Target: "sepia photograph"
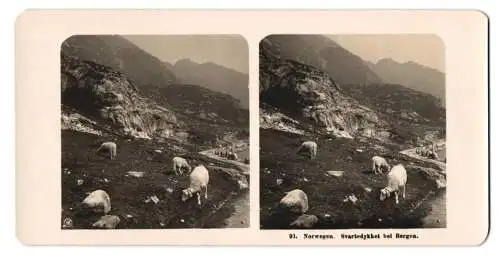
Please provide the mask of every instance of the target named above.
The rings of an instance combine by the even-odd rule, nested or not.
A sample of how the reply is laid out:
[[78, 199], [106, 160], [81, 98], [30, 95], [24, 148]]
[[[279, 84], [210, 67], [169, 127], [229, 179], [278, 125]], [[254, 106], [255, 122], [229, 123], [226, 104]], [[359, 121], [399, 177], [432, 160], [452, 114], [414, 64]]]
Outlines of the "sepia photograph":
[[75, 35], [66, 39], [61, 46], [60, 66], [61, 88], [61, 229], [173, 229], [196, 228], [249, 228], [249, 89], [248, 44], [240, 35]]
[[446, 163], [445, 44], [434, 34], [306, 35], [268, 35], [260, 43], [259, 52], [260, 164], [260, 229], [399, 229], [446, 228]]

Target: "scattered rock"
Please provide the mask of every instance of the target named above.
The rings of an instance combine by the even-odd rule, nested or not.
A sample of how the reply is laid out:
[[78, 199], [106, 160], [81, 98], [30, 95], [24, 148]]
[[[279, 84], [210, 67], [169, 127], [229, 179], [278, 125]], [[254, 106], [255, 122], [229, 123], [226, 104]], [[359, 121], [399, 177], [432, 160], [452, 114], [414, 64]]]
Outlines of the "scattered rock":
[[281, 185], [283, 183], [283, 179], [276, 179], [276, 183], [277, 185]]
[[364, 151], [361, 149], [356, 149], [356, 151], [361, 153], [362, 152]]
[[103, 190], [95, 190], [86, 197], [82, 202], [85, 206], [91, 208], [95, 212], [102, 212], [106, 215], [111, 209], [111, 205], [110, 198], [108, 194], [108, 193]]
[[173, 193], [174, 190], [171, 188], [166, 188], [166, 191], [169, 193]]
[[144, 172], [133, 171], [129, 171], [128, 173], [127, 171], [127, 174], [134, 177], [138, 177], [139, 178], [144, 176]]
[[349, 201], [353, 203], [353, 205], [354, 203], [355, 205], [358, 200], [356, 196], [351, 194], [351, 195], [345, 197], [345, 200], [344, 198], [343, 202], [347, 202]]
[[180, 219], [180, 222], [183, 223], [186, 221], [184, 219]]
[[437, 179], [436, 182], [436, 187], [438, 190], [446, 187], [446, 186], [445, 182], [440, 179]]
[[367, 187], [366, 187], [363, 189], [367, 192], [371, 192], [373, 190], [371, 188]]
[[308, 179], [304, 177], [303, 180], [303, 181], [308, 182], [309, 180]]
[[126, 217], [129, 218], [133, 218], [133, 215], [129, 214], [127, 214]]
[[152, 158], [151, 157], [147, 157], [147, 161], [152, 161]]
[[120, 218], [118, 216], [114, 215], [104, 215], [96, 222], [91, 226], [93, 227], [100, 228], [113, 229], [117, 227], [120, 222]]
[[248, 182], [240, 180], [236, 181], [238, 182], [239, 188], [241, 190], [248, 189], [249, 187], [249, 186]]
[[165, 223], [161, 222], [160, 221], [160, 226], [164, 227], [165, 225]]
[[155, 153], [162, 153], [162, 151], [158, 149], [153, 151], [157, 152]]
[[77, 185], [80, 186], [84, 184], [84, 180], [82, 179], [78, 179], [77, 181]]
[[339, 177], [343, 176], [343, 173], [345, 172], [341, 171], [327, 171], [328, 174], [332, 176]]
[[73, 226], [73, 222], [71, 218], [65, 218], [63, 221], [62, 229], [63, 228], [72, 228]]
[[145, 203], [148, 203], [152, 201], [153, 202], [156, 204], [160, 202], [160, 201], [156, 195], [148, 197], [145, 201]]
[[298, 213], [302, 214], [308, 211], [309, 208], [308, 203], [308, 198], [305, 192], [299, 189], [297, 189], [290, 191], [286, 192], [284, 197], [280, 200], [279, 205], [281, 209], [284, 209], [289, 211], [293, 213]]
[[315, 226], [318, 221], [318, 218], [314, 215], [308, 215], [304, 214], [300, 216], [297, 219], [291, 223], [290, 226], [296, 228], [311, 228]]

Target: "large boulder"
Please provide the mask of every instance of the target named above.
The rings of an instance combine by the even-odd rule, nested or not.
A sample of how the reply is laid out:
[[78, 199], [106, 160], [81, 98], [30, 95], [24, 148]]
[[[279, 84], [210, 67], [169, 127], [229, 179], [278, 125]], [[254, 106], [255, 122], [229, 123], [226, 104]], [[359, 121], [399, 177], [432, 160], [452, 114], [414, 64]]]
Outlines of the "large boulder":
[[103, 190], [96, 190], [92, 192], [82, 201], [83, 205], [88, 208], [97, 213], [102, 213], [106, 214], [111, 211], [111, 205], [110, 198], [107, 192]]
[[302, 214], [308, 211], [309, 207], [308, 200], [308, 198], [305, 192], [299, 189], [295, 189], [287, 192], [285, 194], [279, 203], [279, 208], [282, 210], [288, 211], [295, 214]]

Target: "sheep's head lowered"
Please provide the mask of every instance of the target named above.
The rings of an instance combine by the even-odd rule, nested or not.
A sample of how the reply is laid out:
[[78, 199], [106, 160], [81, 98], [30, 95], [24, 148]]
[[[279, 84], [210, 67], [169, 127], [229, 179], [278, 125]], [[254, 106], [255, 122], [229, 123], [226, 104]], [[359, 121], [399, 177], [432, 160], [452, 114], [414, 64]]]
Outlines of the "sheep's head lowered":
[[193, 189], [191, 188], [187, 188], [183, 190], [182, 189], [182, 193], [181, 200], [184, 202], [191, 198], [192, 197], [194, 193], [193, 194]]
[[380, 201], [384, 201], [386, 198], [390, 197], [390, 191], [386, 188], [384, 188], [380, 190]]

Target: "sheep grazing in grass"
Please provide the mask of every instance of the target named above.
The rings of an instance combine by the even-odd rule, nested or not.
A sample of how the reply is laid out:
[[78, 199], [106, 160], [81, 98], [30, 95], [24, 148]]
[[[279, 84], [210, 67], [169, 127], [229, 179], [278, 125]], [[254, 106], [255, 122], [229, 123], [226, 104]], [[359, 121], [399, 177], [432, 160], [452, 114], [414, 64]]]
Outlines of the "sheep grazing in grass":
[[317, 146], [316, 142], [312, 141], [306, 141], [301, 144], [297, 151], [297, 154], [301, 155], [305, 150], [308, 153], [309, 157], [311, 160], [315, 158], [317, 153]]
[[209, 174], [207, 169], [203, 165], [199, 165], [194, 168], [189, 177], [190, 181], [190, 184], [188, 188], [182, 190], [182, 195], [181, 200], [184, 202], [192, 197], [195, 193], [197, 196], [198, 205], [201, 205], [201, 200], [200, 200], [202, 189], [205, 193], [204, 196], [206, 200], [208, 198], [207, 189], [209, 181]]
[[89, 194], [82, 202], [84, 206], [91, 209], [95, 212], [102, 212], [106, 215], [111, 209], [111, 204], [109, 195], [103, 190], [96, 190]]
[[387, 186], [380, 191], [380, 200], [383, 201], [390, 196], [393, 192], [395, 196], [395, 203], [399, 205], [399, 198], [398, 194], [401, 188], [402, 190], [402, 197], [406, 199], [406, 192], [407, 174], [406, 170], [402, 164], [397, 164], [399, 165], [394, 166], [387, 175], [387, 182], [388, 180]]
[[293, 213], [300, 214], [302, 214], [308, 211], [308, 198], [305, 192], [299, 189], [294, 189], [296, 190], [289, 191], [285, 193], [284, 197], [280, 200], [279, 204], [279, 208], [288, 210], [289, 211]]
[[106, 151], [109, 155], [110, 159], [115, 159], [116, 157], [117, 147], [116, 143], [112, 142], [105, 142], [101, 144], [101, 145], [96, 151], [98, 154], [104, 151]]
[[172, 160], [173, 166], [173, 170], [176, 175], [179, 174], [183, 175], [183, 169], [185, 169], [189, 172], [191, 171], [191, 167], [188, 163], [187, 160], [181, 157], [174, 157]]
[[372, 156], [372, 169], [375, 174], [380, 173], [382, 173], [382, 167], [386, 169], [388, 172], [390, 169], [390, 167], [386, 160], [382, 157], [378, 156], [374, 156], [373, 158]]

